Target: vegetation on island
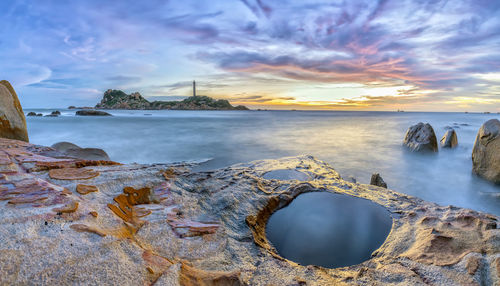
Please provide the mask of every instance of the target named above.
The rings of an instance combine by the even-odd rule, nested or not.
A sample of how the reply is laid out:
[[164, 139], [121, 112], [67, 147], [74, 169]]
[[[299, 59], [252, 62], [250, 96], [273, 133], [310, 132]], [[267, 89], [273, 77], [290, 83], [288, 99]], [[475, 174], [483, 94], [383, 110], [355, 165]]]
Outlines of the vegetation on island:
[[220, 99], [217, 100], [207, 96], [192, 96], [180, 101], [153, 101], [151, 102], [144, 98], [140, 93], [136, 92], [131, 94], [127, 94], [120, 90], [112, 90], [110, 89], [105, 92], [102, 101], [95, 106], [95, 108], [106, 109], [127, 109], [150, 110], [161, 110], [165, 109], [178, 110], [248, 110], [248, 108], [242, 105], [234, 106], [230, 104], [228, 100]]

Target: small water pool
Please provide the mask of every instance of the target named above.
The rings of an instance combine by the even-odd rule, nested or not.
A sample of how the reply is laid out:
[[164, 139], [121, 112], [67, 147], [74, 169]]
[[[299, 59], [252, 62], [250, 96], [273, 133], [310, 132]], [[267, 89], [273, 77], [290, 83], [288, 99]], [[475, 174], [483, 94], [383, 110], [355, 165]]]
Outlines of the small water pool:
[[275, 212], [268, 221], [266, 228], [267, 237], [281, 256], [303, 265], [316, 265], [331, 268], [341, 267], [358, 264], [369, 259], [372, 252], [382, 245], [389, 233], [392, 225], [392, 219], [389, 213], [384, 207], [367, 200], [350, 196], [325, 192], [312, 192], [299, 195], [286, 207]]

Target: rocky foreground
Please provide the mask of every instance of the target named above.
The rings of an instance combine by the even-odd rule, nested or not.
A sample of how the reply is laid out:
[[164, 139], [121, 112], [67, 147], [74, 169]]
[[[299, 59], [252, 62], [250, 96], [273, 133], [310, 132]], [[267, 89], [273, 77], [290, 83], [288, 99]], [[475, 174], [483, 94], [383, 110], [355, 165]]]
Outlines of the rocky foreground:
[[[237, 165], [210, 172], [191, 173], [186, 164], [123, 165], [110, 161], [98, 161], [69, 158], [51, 148], [8, 139], [0, 139], [0, 284], [60, 285], [77, 284], [112, 285], [335, 285], [349, 284], [370, 285], [376, 284], [393, 285], [491, 285], [499, 282], [500, 268], [500, 232], [496, 216], [451, 206], [444, 207], [383, 188], [346, 182], [328, 165], [309, 156], [260, 161]], [[275, 210], [285, 206], [299, 194], [312, 191], [335, 192], [368, 199], [387, 208], [393, 218], [392, 229], [384, 244], [374, 252], [371, 259], [361, 264], [337, 269], [298, 265], [279, 256], [267, 239], [265, 233], [266, 221]], [[263, 175], [270, 170], [292, 169], [296, 175], [286, 180], [264, 179]]]

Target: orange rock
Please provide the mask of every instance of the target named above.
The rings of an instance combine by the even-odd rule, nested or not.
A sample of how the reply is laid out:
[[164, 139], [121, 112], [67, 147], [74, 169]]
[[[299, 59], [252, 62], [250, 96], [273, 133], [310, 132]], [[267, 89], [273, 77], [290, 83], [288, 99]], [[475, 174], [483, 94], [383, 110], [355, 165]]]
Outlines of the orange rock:
[[89, 214], [96, 218], [98, 217], [98, 213], [95, 211], [90, 211]]
[[79, 204], [77, 201], [73, 201], [69, 203], [63, 206], [63, 207], [51, 209], [55, 212], [58, 213], [71, 213], [75, 212], [78, 208]]
[[106, 233], [100, 229], [83, 224], [74, 224], [69, 227], [72, 229], [79, 232], [87, 232], [94, 233], [103, 237], [106, 236]]
[[92, 192], [97, 192], [98, 190], [99, 189], [95, 186], [91, 185], [78, 184], [76, 187], [76, 191], [80, 194], [84, 195], [88, 194]]
[[127, 195], [127, 199], [130, 205], [147, 204], [154, 202], [155, 202], [154, 195], [154, 194], [151, 189], [152, 188], [147, 187], [139, 189], [135, 189], [131, 187], [125, 187], [123, 191]]
[[60, 169], [52, 169], [49, 171], [49, 175], [52, 179], [65, 180], [79, 180], [90, 179], [98, 176], [99, 172], [90, 169], [72, 168], [64, 168]]
[[48, 196], [44, 195], [33, 195], [31, 196], [24, 196], [16, 197], [8, 201], [9, 204], [19, 204], [36, 203], [44, 201], [48, 199]]
[[179, 277], [179, 281], [180, 285], [185, 286], [192, 286], [225, 285], [245, 285], [240, 280], [240, 272], [238, 271], [231, 272], [209, 271], [200, 270], [190, 266], [184, 263], [182, 263], [181, 269]]

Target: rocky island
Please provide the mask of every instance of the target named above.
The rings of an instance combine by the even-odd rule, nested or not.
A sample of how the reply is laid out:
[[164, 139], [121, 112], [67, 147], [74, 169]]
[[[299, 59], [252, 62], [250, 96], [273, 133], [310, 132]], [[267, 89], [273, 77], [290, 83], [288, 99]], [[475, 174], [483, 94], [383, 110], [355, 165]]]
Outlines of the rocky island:
[[95, 108], [102, 109], [122, 109], [145, 110], [224, 110], [248, 110], [248, 108], [242, 105], [234, 106], [229, 103], [229, 101], [221, 99], [217, 100], [206, 96], [193, 95], [181, 101], [155, 101], [151, 102], [144, 98], [140, 93], [136, 92], [131, 94], [127, 94], [120, 90], [114, 90], [110, 89], [105, 92], [101, 102], [96, 105]]

